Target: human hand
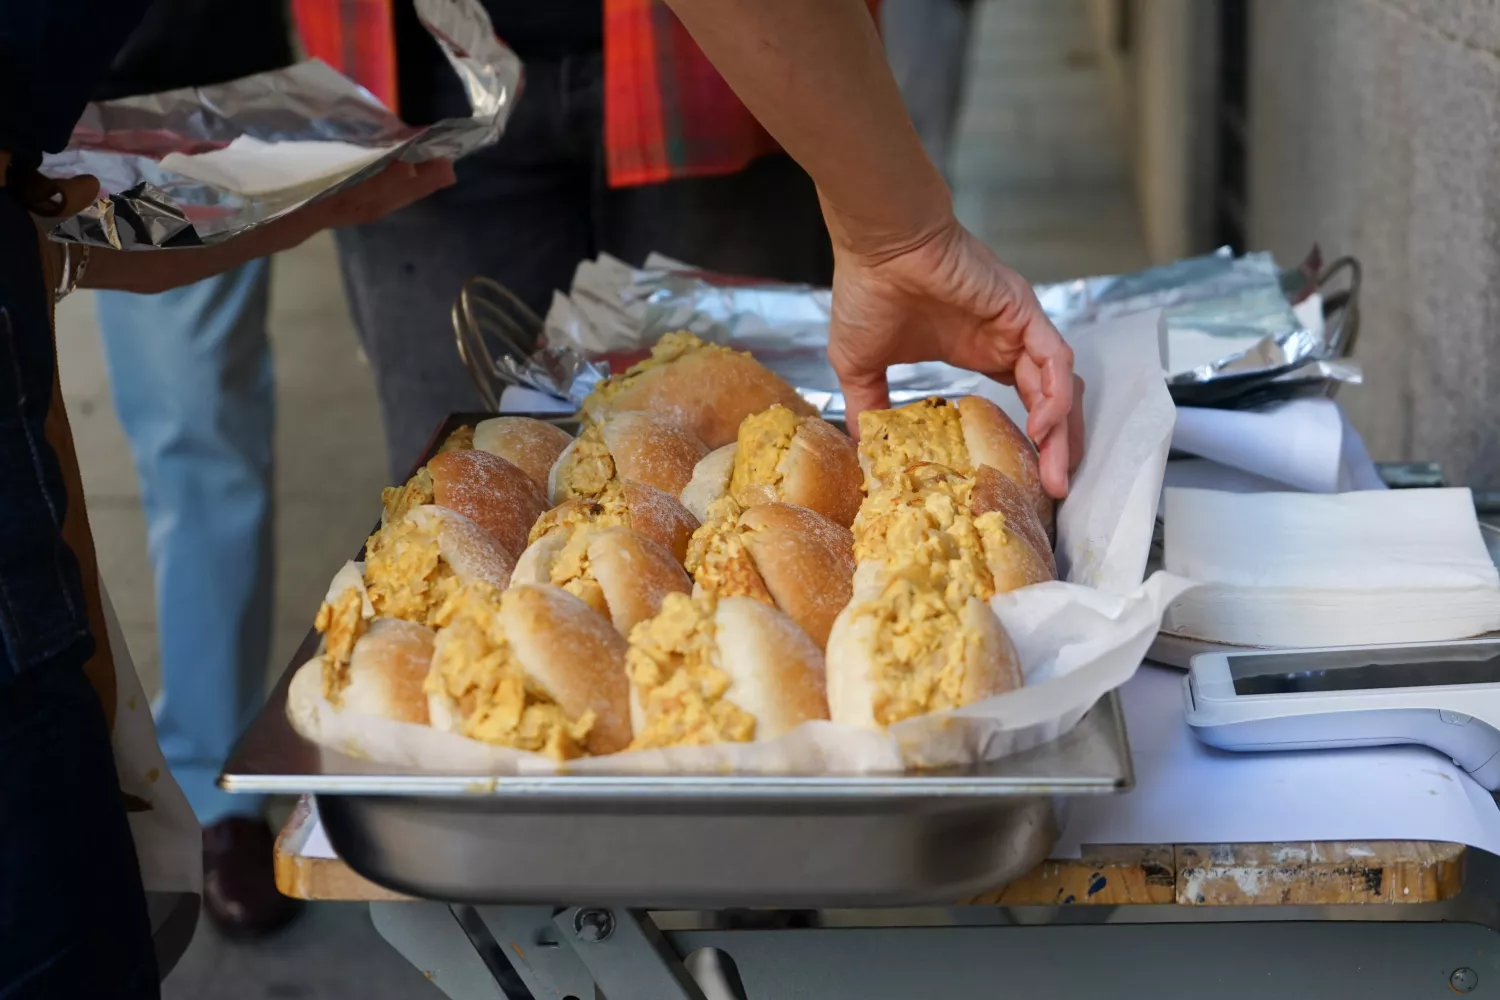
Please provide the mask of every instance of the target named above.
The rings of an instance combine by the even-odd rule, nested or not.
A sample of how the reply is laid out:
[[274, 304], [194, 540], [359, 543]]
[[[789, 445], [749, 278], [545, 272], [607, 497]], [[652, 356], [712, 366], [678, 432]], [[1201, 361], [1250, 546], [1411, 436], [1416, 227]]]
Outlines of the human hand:
[[359, 184], [319, 200], [227, 240], [206, 247], [167, 253], [155, 252], [95, 251], [82, 281], [82, 287], [123, 290], [151, 294], [187, 285], [257, 259], [294, 248], [322, 230], [373, 222], [456, 182], [451, 162], [436, 160], [417, 164], [396, 162]]
[[950, 217], [949, 222], [908, 246], [886, 253], [842, 248], [835, 229], [835, 274], [828, 355], [844, 392], [850, 433], [857, 433], [857, 415], [861, 410], [888, 407], [887, 366], [938, 359], [1015, 386], [1029, 415], [1025, 432], [1039, 445], [1043, 486], [1056, 499], [1067, 495], [1068, 477], [1082, 456], [1082, 380], [1073, 374], [1073, 353], [1043, 311], [1028, 282], [1000, 262], [986, 246]]

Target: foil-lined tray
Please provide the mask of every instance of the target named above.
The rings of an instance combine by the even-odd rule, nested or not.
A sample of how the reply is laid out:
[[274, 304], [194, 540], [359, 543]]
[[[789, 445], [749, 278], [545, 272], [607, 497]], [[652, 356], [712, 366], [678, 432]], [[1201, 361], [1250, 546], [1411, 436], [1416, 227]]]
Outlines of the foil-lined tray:
[[[580, 263], [568, 293], [557, 292], [545, 319], [536, 317], [496, 282], [482, 277], [468, 283], [453, 314], [458, 347], [484, 399], [494, 405], [500, 385], [521, 385], [578, 404], [603, 376], [642, 358], [660, 336], [678, 329], [752, 353], [830, 418], [843, 414], [843, 398], [826, 354], [832, 293], [827, 289], [711, 273], [653, 254], [641, 269], [607, 256]], [[1324, 269], [1316, 249], [1300, 267], [1283, 271], [1265, 252], [1236, 258], [1227, 249], [1128, 275], [1082, 278], [1036, 288], [1047, 315], [1063, 330], [1158, 308], [1163, 310], [1166, 332], [1164, 376], [1178, 404], [1242, 408], [1306, 394], [1329, 394], [1341, 383], [1361, 381], [1358, 367], [1345, 359], [1358, 327], [1359, 264], [1348, 257]], [[888, 375], [892, 403], [897, 405], [931, 395], [959, 396], [977, 393], [988, 378], [939, 362], [892, 366]], [[1343, 276], [1349, 288], [1323, 294]], [[1296, 306], [1318, 293], [1312, 312]]]
[[[50, 234], [54, 240], [125, 250], [177, 249], [215, 244], [356, 184], [397, 160], [457, 159], [498, 140], [518, 95], [522, 72], [520, 60], [498, 40], [480, 0], [415, 0], [417, 14], [463, 82], [472, 112], [469, 118], [443, 120], [423, 129], [408, 126], [367, 91], [318, 60], [215, 85], [89, 104], [65, 151], [45, 158], [42, 171], [54, 178], [93, 174], [101, 183], [101, 198], [86, 211], [57, 225]], [[325, 164], [319, 169], [310, 162], [318, 153]]]

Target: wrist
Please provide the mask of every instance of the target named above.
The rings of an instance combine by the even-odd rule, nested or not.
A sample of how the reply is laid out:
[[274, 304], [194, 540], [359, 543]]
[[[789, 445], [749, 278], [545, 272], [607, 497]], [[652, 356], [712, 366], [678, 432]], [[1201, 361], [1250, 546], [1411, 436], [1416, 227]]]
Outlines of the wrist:
[[884, 200], [873, 210], [866, 206], [843, 206], [820, 190], [822, 209], [836, 256], [854, 258], [869, 263], [881, 263], [925, 244], [958, 227], [949, 189], [935, 170], [923, 184], [908, 186], [898, 198]]

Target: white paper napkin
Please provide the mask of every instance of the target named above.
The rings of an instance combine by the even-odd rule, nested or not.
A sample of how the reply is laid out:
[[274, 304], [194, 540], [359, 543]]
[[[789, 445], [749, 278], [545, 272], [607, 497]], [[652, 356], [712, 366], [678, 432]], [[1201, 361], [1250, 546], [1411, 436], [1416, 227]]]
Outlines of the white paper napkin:
[[1370, 491], [1331, 495], [1288, 493], [1244, 494], [1172, 487], [1166, 491], [1164, 568], [1203, 585], [1177, 599], [1166, 615], [1163, 631], [1212, 641], [1251, 646], [1351, 645], [1456, 639], [1500, 628], [1500, 577], [1484, 543], [1468, 489]]

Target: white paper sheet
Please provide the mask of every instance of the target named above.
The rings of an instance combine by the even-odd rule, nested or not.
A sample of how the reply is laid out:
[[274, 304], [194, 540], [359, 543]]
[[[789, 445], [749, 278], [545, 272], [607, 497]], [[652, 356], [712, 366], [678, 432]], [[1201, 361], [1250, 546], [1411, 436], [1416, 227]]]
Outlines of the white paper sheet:
[[1363, 443], [1335, 401], [1330, 399], [1292, 400], [1256, 410], [1240, 411], [1180, 407], [1173, 439], [1174, 450], [1205, 458], [1306, 492], [1327, 493], [1385, 488]]
[[293, 190], [312, 184], [325, 185], [330, 178], [349, 176], [389, 154], [395, 146], [369, 147], [334, 141], [290, 141], [271, 143], [241, 135], [222, 149], [191, 155], [172, 153], [161, 159], [163, 168], [179, 175], [244, 195], [262, 195], [285, 190]]
[[1417, 746], [1269, 753], [1234, 753], [1205, 747], [1193, 736], [1183, 717], [1180, 671], [1147, 665], [1121, 690], [1138, 783], [1124, 796], [1075, 799], [1063, 838], [1052, 853], [1054, 857], [1079, 857], [1083, 845], [1404, 840], [1454, 842], [1500, 854], [1500, 811], [1491, 795], [1441, 753]]

